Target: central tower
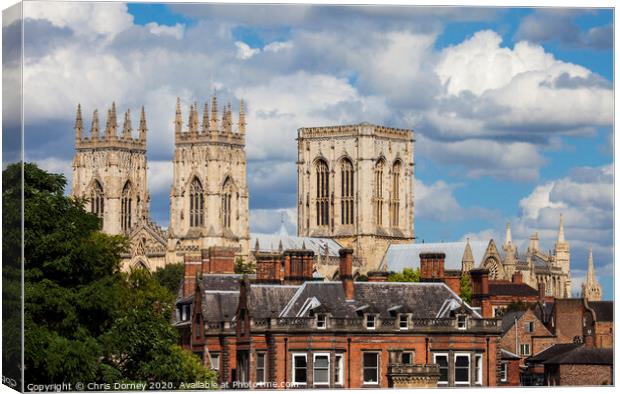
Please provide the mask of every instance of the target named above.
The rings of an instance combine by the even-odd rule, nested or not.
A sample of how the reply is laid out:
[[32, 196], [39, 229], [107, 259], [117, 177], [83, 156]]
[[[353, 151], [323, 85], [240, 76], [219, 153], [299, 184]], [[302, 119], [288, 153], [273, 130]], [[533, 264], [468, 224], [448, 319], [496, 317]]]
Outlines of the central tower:
[[298, 129], [298, 159], [297, 163], [298, 177], [298, 234], [302, 236], [331, 238], [354, 250], [354, 254], [362, 263], [362, 273], [377, 269], [389, 243], [408, 243], [414, 241], [414, 214], [413, 191], [414, 170], [413, 155], [413, 131], [362, 123], [355, 125], [303, 128]]
[[231, 104], [224, 106], [221, 120], [219, 120], [217, 98], [213, 96], [210, 110], [206, 102], [200, 123], [197, 103], [190, 105], [188, 121], [185, 130], [182, 123], [181, 101], [177, 99], [175, 122], [175, 151], [173, 161], [173, 183], [170, 195], [169, 261], [182, 261], [184, 255], [214, 246], [235, 247], [240, 255], [247, 255], [249, 242], [248, 207], [248, 191], [246, 179], [245, 134], [245, 114], [243, 101], [240, 101], [237, 127], [233, 131], [233, 121]]

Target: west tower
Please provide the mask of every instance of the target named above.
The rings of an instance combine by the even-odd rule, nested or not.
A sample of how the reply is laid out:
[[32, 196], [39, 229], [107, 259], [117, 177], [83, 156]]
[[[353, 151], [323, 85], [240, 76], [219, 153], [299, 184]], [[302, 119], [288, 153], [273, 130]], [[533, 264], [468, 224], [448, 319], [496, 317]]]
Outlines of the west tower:
[[142, 219], [148, 217], [149, 207], [149, 197], [147, 185], [146, 135], [147, 129], [144, 108], [141, 109], [137, 138], [133, 138], [133, 133], [130, 110], [125, 111], [122, 132], [118, 134], [118, 125], [115, 103], [107, 112], [105, 127], [102, 135], [100, 131], [98, 110], [94, 110], [91, 121], [90, 136], [84, 135], [84, 131], [81, 107], [78, 103], [75, 125], [75, 154], [73, 162], [72, 196], [87, 198], [86, 209], [98, 215], [102, 220], [102, 230], [109, 234], [129, 234], [133, 226]]
[[303, 128], [298, 129], [298, 159], [297, 163], [298, 177], [298, 232], [299, 236], [329, 237], [354, 250], [354, 254], [362, 263], [362, 273], [376, 269], [389, 244], [394, 243], [412, 242], [414, 238], [414, 197], [413, 182], [414, 178], [413, 131], [364, 123], [355, 125]]
[[249, 208], [246, 172], [245, 137], [246, 128], [244, 102], [240, 100], [238, 120], [236, 128], [233, 124], [232, 108], [230, 103], [223, 107], [220, 120], [217, 98], [213, 96], [210, 107], [206, 101], [201, 117], [196, 103], [190, 105], [187, 123], [183, 128], [181, 101], [177, 98], [175, 121], [175, 149], [173, 161], [173, 183], [170, 195], [169, 261], [182, 261], [182, 255], [195, 253], [213, 246], [236, 247], [240, 255], [247, 255], [249, 243]]

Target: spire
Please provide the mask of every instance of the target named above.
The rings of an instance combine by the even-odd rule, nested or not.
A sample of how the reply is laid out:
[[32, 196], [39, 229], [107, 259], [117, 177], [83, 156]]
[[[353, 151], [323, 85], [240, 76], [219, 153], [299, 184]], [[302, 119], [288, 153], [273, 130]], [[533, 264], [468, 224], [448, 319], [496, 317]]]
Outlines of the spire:
[[285, 225], [285, 217], [283, 212], [281, 215], [281, 225], [279, 230], [278, 233], [279, 236], [287, 236], [289, 235]]
[[115, 102], [113, 102], [111, 107], [108, 111], [108, 115], [106, 123], [106, 132], [105, 130], [106, 139], [112, 139], [117, 137], [117, 126], [118, 128], [116, 113], [116, 109]]
[[208, 134], [209, 126], [209, 118], [208, 107], [208, 103], [209, 102], [205, 101], [203, 113], [202, 128], [202, 133], [206, 134], [207, 132]]
[[586, 281], [587, 285], [590, 286], [595, 283], [595, 277], [593, 259], [592, 245], [590, 245], [589, 248], [588, 265]]
[[565, 242], [564, 229], [564, 222], [562, 213], [560, 213], [560, 219], [558, 235], [557, 242], [558, 244], [563, 243]]
[[91, 140], [96, 141], [99, 137], [99, 124], [98, 111], [96, 108], [93, 112], [91, 127]]
[[474, 259], [472, 250], [470, 245], [469, 238], [467, 238], [467, 241], [462, 259], [462, 269], [463, 273], [468, 272], [472, 269], [473, 269], [474, 263]]
[[594, 268], [592, 246], [591, 244], [589, 248], [588, 267], [586, 279], [584, 283], [582, 283], [582, 296], [589, 301], [600, 301], [602, 297], [602, 291], [601, 287], [596, 278]]
[[218, 126], [217, 121], [218, 123], [217, 116], [218, 118], [217, 97], [214, 95], [212, 98], [211, 113], [210, 123], [211, 122], [210, 128], [212, 132], [217, 132]]
[[246, 130], [245, 110], [244, 105], [244, 100], [242, 99], [240, 100], [239, 115], [238, 130], [240, 134], [245, 134]]
[[230, 101], [228, 104], [227, 114], [226, 129], [226, 130], [228, 133], [232, 133], [232, 123], [233, 125], [232, 116], [232, 107]]
[[511, 230], [511, 224], [509, 221], [506, 226], [505, 245], [508, 245], [512, 243]]
[[228, 106], [224, 105], [223, 110], [221, 124], [221, 128], [223, 132], [227, 132], [228, 130], [228, 122], [227, 111], [227, 107]]
[[176, 107], [175, 120], [174, 125], [175, 123], [175, 134], [180, 134], [182, 131], [182, 119], [181, 104], [180, 99], [181, 98], [177, 97]]
[[144, 105], [143, 107], [142, 105], [141, 110], [139, 125], [139, 138], [140, 142], [146, 142], [146, 136], [147, 128], [145, 114]]
[[128, 140], [132, 139], [131, 138], [132, 130], [130, 114], [130, 110], [128, 109], [125, 113], [123, 129], [123, 139]]
[[82, 139], [83, 129], [83, 125], [81, 109], [81, 106], [78, 102], [75, 124], [74, 130], [75, 128], [75, 133], [76, 141], [81, 141]]
[[198, 123], [197, 104], [195, 103], [190, 106], [190, 110], [188, 124], [189, 132], [193, 135], [197, 134], [198, 132]]

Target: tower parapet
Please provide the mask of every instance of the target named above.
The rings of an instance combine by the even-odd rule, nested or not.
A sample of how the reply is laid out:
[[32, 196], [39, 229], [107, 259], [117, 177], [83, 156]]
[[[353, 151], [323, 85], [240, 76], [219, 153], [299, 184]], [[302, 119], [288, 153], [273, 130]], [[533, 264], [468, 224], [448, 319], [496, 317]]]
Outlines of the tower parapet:
[[217, 97], [213, 96], [211, 102], [211, 114], [209, 117], [209, 105], [207, 100], [204, 104], [202, 116], [202, 125], [198, 125], [200, 117], [197, 103], [191, 103], [187, 123], [183, 126], [181, 103], [178, 97], [177, 101], [175, 123], [175, 144], [191, 144], [208, 142], [213, 143], [222, 143], [245, 146], [245, 110], [243, 100], [240, 101], [237, 127], [233, 129], [234, 122], [232, 112], [232, 107], [230, 103], [224, 106], [222, 110], [221, 120], [218, 123], [219, 111], [217, 101]]
[[141, 111], [139, 131], [139, 136], [135, 139], [132, 134], [133, 133], [130, 110], [127, 110], [124, 115], [122, 135], [118, 135], [118, 127], [116, 109], [114, 101], [111, 107], [107, 112], [106, 125], [103, 135], [100, 135], [98, 109], [94, 110], [91, 123], [91, 128], [89, 136], [84, 135], [82, 114], [80, 104], [78, 104], [75, 127], [76, 138], [75, 143], [76, 150], [103, 148], [111, 148], [123, 150], [142, 151], [146, 151], [146, 121], [143, 106]]

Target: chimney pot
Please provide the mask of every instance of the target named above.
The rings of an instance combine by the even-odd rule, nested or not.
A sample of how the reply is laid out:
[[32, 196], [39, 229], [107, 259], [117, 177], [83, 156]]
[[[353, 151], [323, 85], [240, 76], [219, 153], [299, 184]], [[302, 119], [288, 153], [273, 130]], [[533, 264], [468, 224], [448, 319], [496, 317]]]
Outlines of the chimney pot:
[[343, 248], [339, 250], [340, 260], [340, 276], [342, 283], [345, 295], [346, 300], [354, 300], [354, 287], [352, 273], [352, 264], [353, 250], [349, 248]]

